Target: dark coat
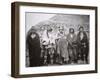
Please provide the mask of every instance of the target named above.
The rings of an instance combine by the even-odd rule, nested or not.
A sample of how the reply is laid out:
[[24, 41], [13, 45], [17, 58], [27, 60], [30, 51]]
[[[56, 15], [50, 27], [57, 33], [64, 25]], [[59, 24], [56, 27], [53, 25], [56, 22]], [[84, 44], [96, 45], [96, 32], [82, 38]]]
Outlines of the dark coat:
[[79, 47], [84, 47], [85, 48], [86, 47], [87, 48], [89, 43], [88, 40], [88, 38], [86, 32], [82, 32], [83, 34], [83, 38], [82, 39], [80, 38], [81, 32], [79, 32], [77, 36], [77, 42]]
[[[79, 32], [77, 36], [78, 49], [78, 57], [80, 54], [81, 59], [84, 60], [85, 59], [87, 63], [88, 61], [89, 49], [89, 42], [86, 32], [82, 32], [83, 34], [83, 38], [82, 39], [80, 38], [81, 32]], [[84, 58], [84, 56], [85, 56], [85, 57]]]
[[[26, 42], [27, 45], [26, 45], [29, 52], [29, 57], [30, 67], [37, 66], [39, 66], [40, 62], [40, 53], [41, 55], [40, 51], [41, 53], [40, 48], [40, 40], [39, 36], [36, 32], [32, 31], [34, 32], [30, 32], [27, 37]], [[32, 38], [31, 36], [32, 34], [36, 36]]]
[[70, 32], [67, 36], [68, 46], [68, 48], [74, 48], [76, 44], [77, 37], [76, 34], [72, 34], [74, 36], [72, 37], [71, 38], [71, 33]]

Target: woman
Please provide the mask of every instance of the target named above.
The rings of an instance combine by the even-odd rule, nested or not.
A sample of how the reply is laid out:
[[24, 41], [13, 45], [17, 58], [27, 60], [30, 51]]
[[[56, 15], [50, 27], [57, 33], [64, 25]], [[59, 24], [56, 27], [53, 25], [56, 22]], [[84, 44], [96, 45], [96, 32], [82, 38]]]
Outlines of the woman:
[[29, 59], [30, 65], [28, 66], [32, 67], [36, 66], [40, 66], [40, 53], [41, 55], [40, 46], [40, 40], [39, 36], [36, 31], [35, 29], [31, 29], [28, 33], [26, 41], [26, 47], [29, 53]]

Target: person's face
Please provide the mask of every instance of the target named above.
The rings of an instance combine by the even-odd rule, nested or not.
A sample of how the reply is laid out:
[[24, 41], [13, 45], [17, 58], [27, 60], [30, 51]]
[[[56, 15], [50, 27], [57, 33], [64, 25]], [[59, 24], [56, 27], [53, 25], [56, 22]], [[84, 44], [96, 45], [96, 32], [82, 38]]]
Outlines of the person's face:
[[52, 28], [50, 26], [49, 28], [48, 26], [47, 31], [52, 32]]
[[82, 28], [80, 28], [79, 31], [82, 32], [85, 30]]
[[32, 33], [31, 36], [32, 40], [33, 39], [37, 36], [36, 35]]
[[50, 30], [50, 27], [48, 25], [47, 30]]
[[59, 32], [62, 33], [64, 31], [61, 29], [59, 29]]
[[74, 29], [70, 29], [69, 33], [70, 31], [70, 33], [74, 33]]

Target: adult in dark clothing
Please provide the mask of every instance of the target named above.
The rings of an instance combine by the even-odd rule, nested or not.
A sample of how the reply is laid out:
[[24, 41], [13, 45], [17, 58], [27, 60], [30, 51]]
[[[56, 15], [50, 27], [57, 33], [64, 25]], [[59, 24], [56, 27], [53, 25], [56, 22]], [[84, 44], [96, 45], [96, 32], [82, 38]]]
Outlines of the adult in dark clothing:
[[26, 46], [28, 47], [26, 47], [29, 53], [29, 58], [30, 66], [29, 64], [30, 67], [39, 66], [40, 64], [40, 53], [41, 55], [40, 46], [40, 40], [39, 36], [36, 31], [35, 29], [31, 29], [28, 33], [26, 41]]
[[80, 27], [79, 30], [79, 32], [77, 36], [78, 48], [78, 56], [81, 60], [86, 62], [87, 63], [88, 63], [88, 59], [89, 49], [89, 43], [88, 38], [86, 32], [85, 32], [83, 27]]
[[74, 34], [74, 29], [72, 28], [69, 29], [69, 34], [67, 35], [68, 47], [69, 58], [70, 58], [69, 62], [72, 63], [76, 63], [77, 57], [77, 52], [76, 51], [77, 47], [76, 43], [77, 37], [75, 33]]

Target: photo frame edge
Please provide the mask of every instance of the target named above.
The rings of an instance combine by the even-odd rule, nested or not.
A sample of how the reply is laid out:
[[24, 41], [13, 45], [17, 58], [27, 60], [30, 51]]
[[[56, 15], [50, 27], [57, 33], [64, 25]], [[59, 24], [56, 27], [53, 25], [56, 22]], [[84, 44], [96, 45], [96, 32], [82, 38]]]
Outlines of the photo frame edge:
[[54, 8], [54, 5], [62, 7], [67, 8], [67, 6], [69, 6], [68, 8], [73, 8], [75, 6], [76, 10], [78, 8], [79, 10], [81, 6], [81, 10], [82, 9], [91, 9], [95, 10], [95, 28], [96, 26], [95, 31], [96, 34], [95, 39], [96, 42], [95, 47], [97, 49], [97, 7], [95, 6], [84, 6], [82, 7], [83, 6], [74, 5], [66, 5], [66, 6], [62, 4], [63, 5], [58, 4], [51, 4], [39, 3], [35, 3], [21, 2], [13, 2], [11, 6], [12, 9], [11, 10], [12, 15], [11, 26], [11, 52], [12, 50], [11, 55], [11, 76], [17, 78], [30, 77], [34, 77], [47, 76], [51, 76], [64, 75], [79, 74], [93, 73], [97, 73], [97, 50], [95, 52], [96, 57], [94, 58], [96, 58], [95, 61], [95, 70], [91, 71], [83, 71], [69, 72], [52, 73], [40, 74], [34, 74], [20, 75], [19, 72], [20, 67], [19, 66], [19, 34], [20, 34], [19, 30], [20, 32], [19, 27], [19, 22], [20, 24], [19, 18], [19, 14], [20, 16], [19, 11], [19, 6], [23, 5], [26, 6], [30, 6], [28, 5], [33, 6], [34, 6], [34, 4], [38, 6], [38, 5], [42, 6], [46, 6], [47, 8], [48, 4], [50, 8], [51, 5], [53, 5]]

